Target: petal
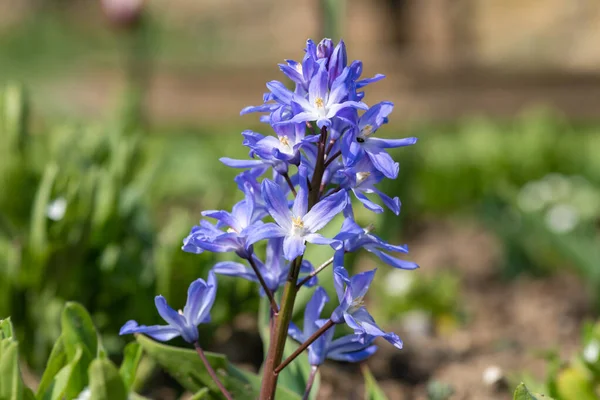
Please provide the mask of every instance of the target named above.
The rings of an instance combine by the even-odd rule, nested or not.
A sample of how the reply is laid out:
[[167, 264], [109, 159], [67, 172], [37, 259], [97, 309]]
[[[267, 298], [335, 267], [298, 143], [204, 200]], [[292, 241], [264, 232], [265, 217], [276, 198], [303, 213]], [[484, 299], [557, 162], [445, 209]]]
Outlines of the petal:
[[371, 356], [376, 352], [378, 348], [376, 345], [373, 345], [361, 350], [350, 352], [342, 353], [344, 352], [334, 353], [328, 353], [327, 358], [338, 361], [349, 362], [360, 362], [365, 360]]
[[290, 322], [288, 329], [288, 335], [292, 337], [295, 340], [301, 343], [305, 341], [307, 338], [297, 325], [296, 325], [292, 322]]
[[308, 242], [319, 245], [329, 245], [335, 250], [339, 250], [343, 248], [343, 242], [339, 241], [340, 240], [326, 238], [319, 234], [308, 234], [303, 238]]
[[297, 114], [292, 118], [290, 120], [278, 123], [278, 124], [291, 123], [298, 123], [310, 121], [314, 121], [318, 119], [318, 114], [312, 111], [305, 111]]
[[417, 138], [413, 137], [406, 138], [400, 139], [385, 139], [372, 137], [368, 140], [375, 145], [380, 148], [393, 148], [404, 147], [412, 145], [417, 142]]
[[273, 223], [265, 223], [263, 224], [256, 224], [252, 225], [246, 229], [246, 247], [249, 248], [249, 246], [261, 240], [278, 238], [283, 237], [288, 233], [278, 225]]
[[158, 312], [161, 317], [170, 325], [182, 331], [185, 329], [186, 322], [185, 317], [174, 310], [169, 306], [163, 296], [160, 295], [155, 297], [155, 304]]
[[201, 213], [205, 217], [217, 219], [221, 223], [227, 226], [232, 228], [238, 232], [241, 232], [243, 229], [238, 220], [230, 213], [226, 211], [220, 210], [208, 210]]
[[350, 278], [350, 286], [352, 289], [352, 294], [353, 298], [357, 298], [362, 297], [366, 294], [375, 275], [377, 268], [372, 270], [363, 272], [355, 275]]
[[288, 202], [283, 192], [279, 186], [272, 181], [265, 179], [262, 183], [261, 188], [262, 194], [269, 213], [274, 219], [279, 226], [288, 231], [292, 230], [292, 214], [288, 207]]
[[335, 237], [335, 239], [342, 240], [348, 240], [364, 234], [363, 228], [358, 225], [352, 218], [345, 218], [341, 229], [339, 233]]
[[237, 168], [253, 168], [262, 166], [265, 163], [261, 160], [241, 160], [224, 157], [218, 159], [224, 164], [230, 167]]
[[408, 261], [403, 260], [393, 257], [386, 253], [382, 251], [365, 247], [365, 249], [371, 252], [381, 259], [385, 263], [393, 267], [401, 269], [412, 270], [419, 268], [418, 264]]
[[329, 62], [329, 79], [332, 83], [343, 71], [347, 64], [347, 54], [345, 44], [342, 39], [334, 49]]
[[325, 305], [329, 300], [329, 298], [325, 290], [321, 287], [317, 287], [313, 295], [307, 304], [305, 309], [304, 316], [304, 332], [306, 336], [311, 336], [317, 329], [316, 321], [320, 318], [321, 313]]
[[293, 92], [286, 88], [284, 84], [278, 81], [269, 81], [266, 85], [273, 95], [276, 101], [283, 104], [288, 105], [290, 104], [294, 96]]
[[387, 178], [394, 179], [398, 176], [399, 168], [399, 164], [393, 160], [389, 154], [384, 150], [376, 148], [369, 148], [365, 149], [368, 156], [377, 170], [381, 171]]
[[340, 250], [334, 254], [334, 264], [333, 262], [334, 272], [333, 276], [334, 278], [334, 284], [338, 299], [341, 305], [346, 293], [346, 287], [349, 285], [350, 281], [349, 275], [347, 271], [344, 267], [344, 258], [345, 252]]
[[373, 106], [362, 115], [359, 121], [358, 127], [361, 132], [366, 126], [371, 126], [371, 131], [377, 130], [384, 122], [384, 121], [393, 110], [394, 104], [391, 102], [384, 101], [377, 104]]
[[362, 191], [356, 189], [352, 189], [353, 192], [357, 198], [365, 207], [366, 208], [376, 213], [381, 213], [384, 211], [382, 207], [375, 203], [370, 200]]
[[136, 321], [130, 320], [122, 327], [119, 333], [121, 335], [139, 333], [145, 334], [157, 340], [162, 341], [167, 341], [181, 335], [179, 330], [169, 325], [164, 326], [158, 325], [148, 326], [142, 325], [138, 325]]
[[212, 270], [217, 274], [229, 276], [238, 277], [255, 282], [259, 282], [254, 272], [248, 267], [243, 264], [235, 262], [229, 261], [225, 261], [223, 262], [219, 262], [213, 266]]
[[284, 256], [289, 262], [293, 260], [304, 253], [306, 247], [304, 242], [304, 238], [299, 236], [291, 235], [284, 238], [283, 246]]
[[321, 229], [346, 207], [348, 199], [347, 193], [344, 191], [340, 191], [321, 200], [304, 216], [303, 221], [306, 229], [313, 233], [318, 231]]
[[279, 64], [279, 68], [288, 78], [294, 82], [299, 84], [303, 84], [304, 83], [304, 79], [302, 74], [295, 68], [291, 66], [283, 64]]
[[301, 165], [298, 169], [298, 175], [299, 189], [293, 204], [292, 214], [296, 217], [304, 217], [307, 212], [308, 204], [307, 172], [307, 169], [305, 165]]
[[323, 62], [320, 61], [318, 71], [312, 78], [309, 85], [309, 103], [314, 107], [317, 99], [319, 98], [325, 103], [327, 99], [328, 87], [328, 75], [327, 70]]
[[353, 101], [346, 101], [344, 102], [331, 105], [328, 109], [327, 118], [332, 118], [336, 116], [341, 110], [348, 108], [352, 108], [364, 110], [368, 109], [368, 107], [365, 103], [361, 102]]
[[398, 197], [391, 198], [386, 194], [376, 189], [375, 188], [375, 193], [377, 193], [385, 205], [393, 212], [397, 215], [399, 215], [401, 207], [401, 203]]

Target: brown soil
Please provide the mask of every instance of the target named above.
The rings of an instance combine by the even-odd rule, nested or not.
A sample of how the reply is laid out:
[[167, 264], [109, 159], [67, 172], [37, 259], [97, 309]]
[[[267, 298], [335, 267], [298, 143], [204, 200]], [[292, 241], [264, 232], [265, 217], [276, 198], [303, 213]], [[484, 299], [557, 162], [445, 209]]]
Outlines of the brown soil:
[[[428, 400], [427, 383], [434, 381], [452, 386], [454, 393], [449, 399], [503, 400], [512, 398], [506, 380], [521, 371], [528, 371], [538, 378], [544, 378], [545, 362], [540, 356], [540, 351], [556, 349], [563, 358], [569, 358], [577, 349], [581, 323], [587, 317], [591, 317], [590, 302], [579, 279], [566, 271], [555, 276], [544, 278], [523, 277], [512, 282], [499, 279], [498, 258], [499, 246], [492, 237], [476, 227], [457, 227], [453, 223], [426, 230], [412, 248], [412, 258], [419, 261], [422, 268], [414, 273], [433, 273], [437, 270], [451, 266], [462, 276], [461, 302], [466, 311], [468, 321], [464, 327], [447, 334], [413, 337], [403, 334], [405, 348], [400, 352], [383, 342], [379, 352], [367, 363], [391, 400]], [[363, 386], [359, 368], [327, 363], [322, 370], [322, 381], [319, 399], [363, 399]], [[504, 381], [494, 385], [484, 384], [483, 373], [488, 367], [498, 367], [503, 371]]]

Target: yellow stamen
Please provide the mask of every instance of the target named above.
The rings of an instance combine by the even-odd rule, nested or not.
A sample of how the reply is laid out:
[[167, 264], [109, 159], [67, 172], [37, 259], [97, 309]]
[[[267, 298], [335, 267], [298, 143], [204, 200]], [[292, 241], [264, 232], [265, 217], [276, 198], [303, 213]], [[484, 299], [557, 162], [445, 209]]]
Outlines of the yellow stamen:
[[282, 136], [278, 138], [281, 144], [287, 147], [290, 147], [290, 144], [288, 139], [287, 136]]
[[302, 217], [292, 217], [292, 222], [294, 227], [297, 228], [304, 228], [304, 224], [301, 218]]
[[322, 98], [321, 97], [317, 97], [315, 100], [315, 106], [318, 108], [323, 108], [324, 106], [324, 102]]
[[369, 172], [357, 172], [356, 175], [357, 185], [360, 184], [366, 180], [372, 174]]
[[372, 125], [367, 125], [361, 130], [361, 134], [364, 136], [368, 136], [372, 134], [373, 133], [373, 129]]

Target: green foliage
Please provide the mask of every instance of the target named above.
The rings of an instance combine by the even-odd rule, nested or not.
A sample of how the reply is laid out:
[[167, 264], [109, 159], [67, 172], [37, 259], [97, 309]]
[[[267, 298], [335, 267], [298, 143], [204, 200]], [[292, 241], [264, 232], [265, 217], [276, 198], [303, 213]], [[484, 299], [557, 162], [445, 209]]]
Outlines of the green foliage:
[[383, 391], [378, 385], [376, 380], [373, 376], [368, 367], [365, 364], [362, 368], [362, 372], [364, 377], [365, 383], [365, 394], [364, 398], [367, 400], [387, 400], [388, 398]]
[[14, 338], [12, 324], [10, 319], [0, 320], [0, 399], [13, 400], [25, 400], [34, 399], [33, 393], [24, 385], [20, 371], [18, 351], [19, 348], [18, 343]]
[[522, 382], [516, 389], [514, 393], [513, 400], [553, 400], [549, 397], [544, 395], [531, 392], [529, 390]]
[[[193, 393], [197, 393], [207, 387], [214, 398], [222, 398], [220, 391], [208, 373], [203, 363], [194, 350], [178, 348], [159, 343], [141, 335], [135, 337], [146, 353], [160, 365], [185, 388]], [[227, 361], [225, 356], [213, 353], [205, 353], [210, 364], [222, 381], [227, 390], [237, 399], [257, 399], [261, 381], [259, 376], [239, 369]], [[301, 396], [279, 384], [276, 398], [286, 400], [300, 399]]]

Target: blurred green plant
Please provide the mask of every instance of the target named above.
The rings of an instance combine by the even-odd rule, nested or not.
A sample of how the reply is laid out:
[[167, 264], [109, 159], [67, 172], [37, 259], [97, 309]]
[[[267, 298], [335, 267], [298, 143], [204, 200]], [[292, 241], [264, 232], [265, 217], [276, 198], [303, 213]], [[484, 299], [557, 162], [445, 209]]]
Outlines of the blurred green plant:
[[[548, 361], [547, 374], [544, 382], [537, 381], [526, 373], [518, 374], [513, 380], [524, 380], [528, 387], [533, 387], [537, 391], [547, 393], [555, 400], [600, 400], [600, 322], [596, 323], [586, 323], [582, 330], [582, 346], [579, 352], [570, 360], [561, 360], [553, 351], [545, 356]], [[549, 397], [534, 397], [541, 395], [529, 394], [533, 397], [516, 397], [517, 392], [523, 393], [526, 388], [522, 383], [515, 393], [515, 399], [549, 399]]]
[[[105, 333], [105, 346], [110, 354], [120, 351], [124, 341], [116, 336], [120, 326], [131, 316], [153, 322], [158, 318], [154, 311], [146, 306], [146, 301], [159, 291], [183, 302], [185, 294], [177, 290], [198, 277], [216, 261], [212, 255], [191, 256], [180, 251], [181, 241], [187, 234], [193, 222], [188, 212], [171, 209], [162, 223], [153, 210], [166, 208], [152, 201], [153, 183], [161, 164], [162, 152], [149, 153], [140, 132], [134, 129], [130, 119], [124, 118], [107, 128], [95, 125], [62, 125], [55, 127], [44, 127], [45, 133], [32, 132], [28, 124], [28, 103], [24, 89], [12, 84], [0, 93], [0, 232], [0, 316], [13, 315], [18, 336], [25, 345], [21, 350], [29, 364], [36, 368], [41, 366], [60, 331], [56, 321], [65, 300], [77, 300], [90, 310], [100, 330]], [[256, 305], [257, 294], [248, 285], [233, 283], [222, 286], [219, 295], [231, 301], [220, 301], [215, 309], [215, 319], [222, 321], [231, 320], [235, 313]]]

